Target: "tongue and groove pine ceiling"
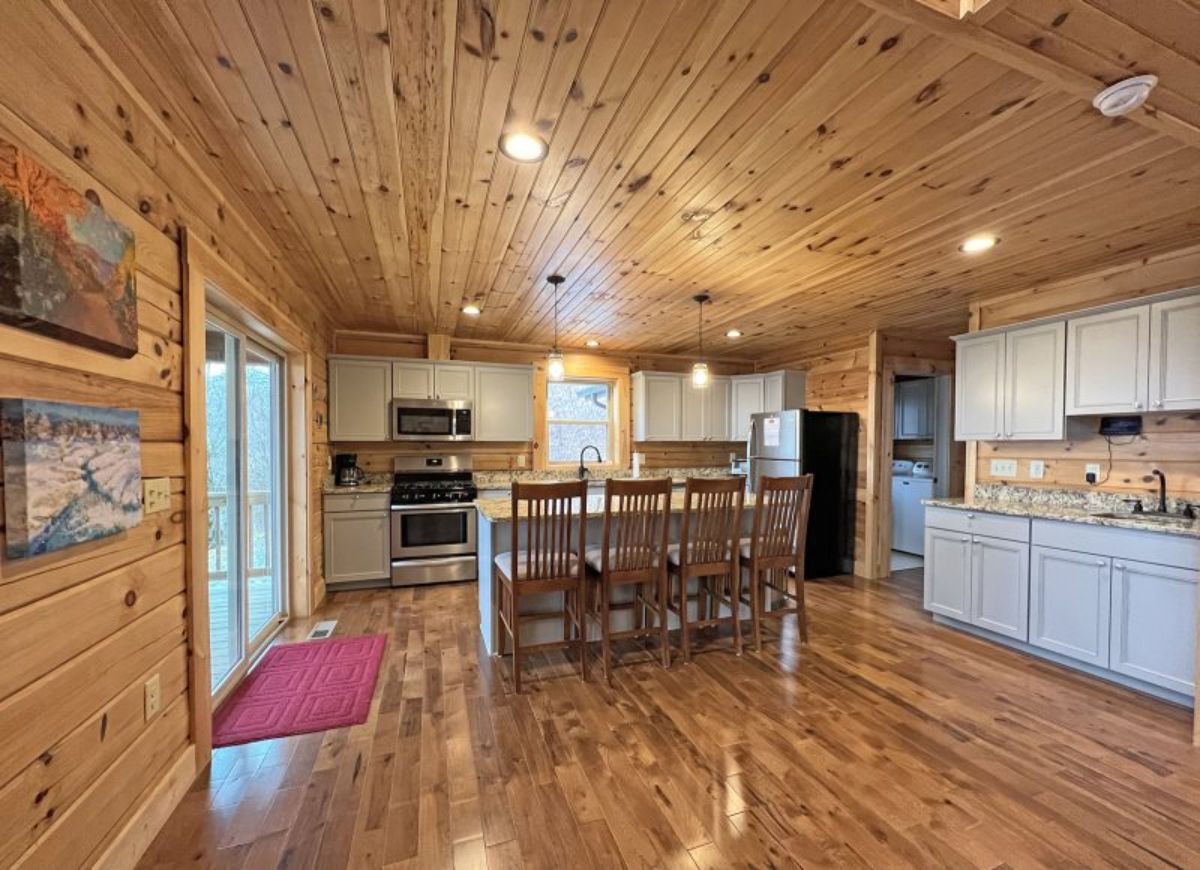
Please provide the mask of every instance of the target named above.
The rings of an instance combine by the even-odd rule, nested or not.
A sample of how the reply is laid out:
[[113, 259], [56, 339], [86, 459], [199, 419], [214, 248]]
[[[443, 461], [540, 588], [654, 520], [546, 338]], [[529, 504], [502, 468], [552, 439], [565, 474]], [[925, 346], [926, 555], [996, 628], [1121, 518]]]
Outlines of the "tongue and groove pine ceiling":
[[[567, 275], [559, 308], [563, 343], [629, 351], [686, 352], [695, 349], [695, 292], [712, 293], [705, 326], [717, 353], [766, 359], [822, 348], [879, 326], [933, 336], [963, 328], [968, 300], [1195, 244], [1200, 235], [1200, 5], [1191, 0], [993, 0], [960, 22], [913, 0], [308, 0], [72, 0], [68, 8], [220, 187], [229, 203], [254, 215], [285, 247], [296, 278], [341, 328], [548, 343], [552, 333], [549, 272]], [[1162, 79], [1147, 107], [1127, 119], [1105, 120], [1088, 103], [1104, 84], [1145, 71]], [[551, 145], [545, 162], [522, 166], [497, 154], [502, 130], [536, 129]], [[1002, 241], [991, 253], [969, 258], [956, 250], [964, 236], [991, 231]], [[735, 344], [719, 336], [735, 325], [746, 334]], [[459, 313], [466, 301], [483, 307], [477, 319]]]

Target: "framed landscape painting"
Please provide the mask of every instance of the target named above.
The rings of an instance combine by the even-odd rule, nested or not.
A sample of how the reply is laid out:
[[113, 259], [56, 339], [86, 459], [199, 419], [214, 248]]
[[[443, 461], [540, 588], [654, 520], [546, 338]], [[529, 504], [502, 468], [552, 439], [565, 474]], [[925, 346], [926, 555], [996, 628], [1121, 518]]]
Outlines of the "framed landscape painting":
[[10, 142], [0, 139], [0, 321], [126, 359], [137, 353], [137, 303], [134, 271], [135, 243], [133, 234], [85, 196]]
[[0, 404], [0, 437], [2, 444], [7, 558], [19, 558], [46, 553], [120, 532], [138, 524], [142, 515], [139, 416], [138, 411], [19, 399], [1, 399]]

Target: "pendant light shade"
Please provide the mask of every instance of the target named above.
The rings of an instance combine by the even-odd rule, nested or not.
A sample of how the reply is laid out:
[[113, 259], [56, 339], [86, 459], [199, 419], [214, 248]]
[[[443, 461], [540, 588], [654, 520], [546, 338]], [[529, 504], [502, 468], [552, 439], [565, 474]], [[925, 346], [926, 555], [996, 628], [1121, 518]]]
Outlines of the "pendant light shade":
[[565, 281], [564, 276], [557, 274], [551, 274], [546, 280], [553, 286], [554, 300], [554, 340], [552, 348], [547, 357], [547, 377], [550, 382], [562, 382], [565, 378], [565, 365], [563, 356], [558, 346], [558, 286]]
[[[707, 364], [701, 360], [694, 363], [692, 367], [692, 383], [694, 388], [708, 388], [710, 381], [709, 369]], [[706, 294], [698, 294], [692, 298], [699, 305], [698, 334], [698, 343], [699, 355], [703, 358], [703, 305], [710, 300], [710, 296]]]

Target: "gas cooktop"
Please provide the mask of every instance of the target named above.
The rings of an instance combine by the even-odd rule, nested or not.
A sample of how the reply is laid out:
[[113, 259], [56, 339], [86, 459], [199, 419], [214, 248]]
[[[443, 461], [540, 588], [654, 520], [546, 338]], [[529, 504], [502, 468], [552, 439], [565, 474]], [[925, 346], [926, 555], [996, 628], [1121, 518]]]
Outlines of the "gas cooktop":
[[473, 482], [469, 456], [440, 455], [421, 457], [401, 457], [394, 460], [394, 472], [391, 503], [396, 506], [407, 505], [471, 502], [477, 498], [477, 489]]

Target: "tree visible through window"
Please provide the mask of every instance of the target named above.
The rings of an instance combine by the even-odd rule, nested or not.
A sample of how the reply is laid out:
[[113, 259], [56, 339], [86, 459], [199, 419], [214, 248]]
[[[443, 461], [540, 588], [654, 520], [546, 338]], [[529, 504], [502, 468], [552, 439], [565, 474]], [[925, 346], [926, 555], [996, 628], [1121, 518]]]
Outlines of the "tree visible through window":
[[[577, 463], [583, 447], [590, 445], [599, 449], [603, 463], [611, 462], [612, 385], [604, 381], [577, 381], [549, 382], [547, 395], [548, 447], [549, 463]], [[589, 458], [595, 459], [589, 450]]]

